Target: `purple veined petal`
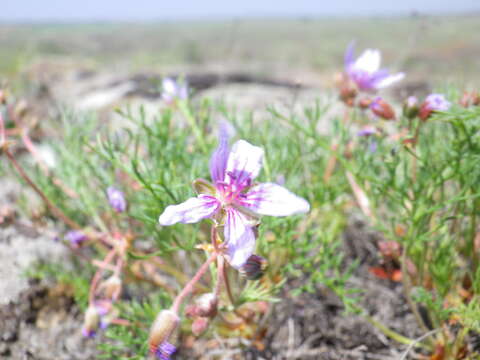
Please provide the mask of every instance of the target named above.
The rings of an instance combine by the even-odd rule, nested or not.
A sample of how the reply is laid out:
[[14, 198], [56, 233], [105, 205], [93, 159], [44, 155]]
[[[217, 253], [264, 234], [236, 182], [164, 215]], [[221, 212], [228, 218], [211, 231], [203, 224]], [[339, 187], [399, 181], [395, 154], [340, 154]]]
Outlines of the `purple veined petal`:
[[405, 77], [405, 74], [403, 73], [396, 73], [398, 74], [390, 75], [389, 75], [376, 82], [375, 87], [379, 89], [381, 89], [389, 86], [401, 80]]
[[221, 123], [219, 131], [219, 144], [217, 148], [212, 155], [210, 161], [210, 171], [212, 180], [215, 185], [218, 182], [223, 182], [225, 179], [228, 158], [229, 156], [229, 149], [228, 145], [229, 139], [229, 134], [227, 124]]
[[246, 141], [242, 140], [238, 140], [233, 146], [228, 157], [226, 173], [230, 178], [229, 181], [232, 184], [236, 184], [242, 186], [248, 186], [251, 181], [256, 177], [257, 177], [262, 167], [264, 152], [262, 148], [252, 145]]
[[245, 215], [235, 209], [231, 208], [226, 210], [226, 218], [224, 228], [224, 235], [227, 246], [227, 259], [232, 267], [239, 269], [243, 266], [248, 259], [253, 253], [255, 249], [255, 235], [251, 224]]
[[182, 223], [195, 223], [205, 218], [211, 217], [218, 209], [220, 205], [216, 198], [208, 195], [200, 195], [197, 197], [191, 198], [181, 204], [168, 206], [160, 216], [159, 219], [159, 223], [163, 226], [172, 225], [179, 222]]
[[345, 68], [348, 72], [348, 70], [354, 62], [354, 57], [355, 41], [351, 41], [347, 47], [347, 48], [344, 55], [344, 62]]
[[282, 186], [272, 183], [263, 183], [253, 187], [246, 195], [245, 198], [241, 200], [240, 204], [249, 210], [257, 214], [273, 216], [286, 216], [308, 212], [311, 209], [309, 203], [304, 199], [294, 194]]
[[366, 49], [360, 56], [352, 65], [352, 69], [358, 70], [362, 70], [366, 72], [371, 74], [379, 70], [380, 65], [381, 61], [381, 55], [379, 50], [373, 49]]

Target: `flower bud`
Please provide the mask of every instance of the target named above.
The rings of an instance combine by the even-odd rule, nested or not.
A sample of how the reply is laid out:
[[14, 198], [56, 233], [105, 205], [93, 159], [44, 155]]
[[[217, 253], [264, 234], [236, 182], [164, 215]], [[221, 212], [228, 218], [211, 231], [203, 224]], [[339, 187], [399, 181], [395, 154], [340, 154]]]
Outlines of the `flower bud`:
[[373, 101], [369, 98], [363, 98], [359, 100], [358, 105], [361, 109], [368, 109], [370, 106], [372, 102]]
[[80, 244], [87, 240], [87, 236], [81, 231], [77, 230], [73, 230], [66, 233], [68, 234], [65, 235], [65, 239], [70, 242], [73, 246], [77, 247], [81, 245]]
[[240, 273], [248, 279], [251, 280], [258, 280], [263, 276], [268, 264], [266, 259], [260, 256], [256, 255], [251, 255], [246, 262], [240, 269]]
[[419, 107], [418, 100], [415, 96], [411, 96], [406, 99], [406, 100], [403, 106], [403, 115], [409, 119], [413, 119], [417, 116], [419, 112]]
[[5, 90], [0, 89], [0, 105], [5, 105], [7, 99]]
[[162, 360], [169, 360], [172, 354], [176, 352], [176, 347], [172, 344], [166, 341], [163, 342], [163, 343], [158, 346], [154, 353], [157, 359]]
[[430, 94], [425, 100], [420, 107], [419, 114], [420, 119], [425, 121], [430, 117], [433, 112], [440, 111], [445, 111], [449, 109], [452, 104], [446, 99], [444, 95], [440, 94]]
[[461, 106], [465, 107], [466, 108], [472, 106], [476, 106], [480, 105], [480, 96], [477, 91], [470, 91], [472, 92], [465, 91], [462, 97], [459, 102]]
[[105, 298], [109, 300], [116, 300], [120, 294], [121, 293], [122, 283], [121, 279], [117, 276], [113, 275], [110, 277], [105, 281], [99, 285], [99, 292], [103, 298]]
[[208, 317], [212, 318], [216, 316], [217, 312], [218, 300], [217, 296], [213, 293], [206, 293], [197, 298], [195, 302], [196, 308], [196, 315], [202, 317]]
[[367, 125], [363, 127], [362, 128], [362, 129], [358, 131], [357, 136], [362, 137], [368, 137], [376, 134], [377, 132], [377, 128], [371, 125]]
[[334, 78], [335, 85], [339, 90], [339, 96], [340, 100], [344, 102], [348, 106], [353, 106], [356, 95], [357, 96], [358, 92], [354, 84], [350, 81], [348, 76], [344, 73], [337, 73]]
[[82, 334], [84, 337], [88, 337], [90, 338], [94, 336], [95, 336], [97, 330], [98, 330], [100, 323], [100, 315], [98, 311], [94, 305], [90, 305], [87, 309], [85, 313], [84, 323], [82, 329]]
[[177, 314], [170, 310], [161, 310], [157, 316], [151, 328], [148, 341], [149, 343], [150, 351], [158, 356], [158, 352], [161, 351], [162, 347], [165, 343], [168, 344], [168, 339], [177, 328], [179, 324], [180, 320]]
[[197, 337], [201, 335], [208, 329], [210, 321], [208, 318], [203, 317], [199, 317], [194, 320], [192, 324], [192, 333]]
[[393, 108], [386, 102], [385, 102], [382, 98], [378, 97], [370, 104], [370, 108], [373, 113], [377, 116], [385, 120], [391, 120], [395, 119], [395, 114]]
[[108, 187], [107, 190], [107, 195], [110, 206], [118, 213], [124, 212], [125, 211], [127, 207], [127, 203], [123, 192], [120, 190], [114, 187]]

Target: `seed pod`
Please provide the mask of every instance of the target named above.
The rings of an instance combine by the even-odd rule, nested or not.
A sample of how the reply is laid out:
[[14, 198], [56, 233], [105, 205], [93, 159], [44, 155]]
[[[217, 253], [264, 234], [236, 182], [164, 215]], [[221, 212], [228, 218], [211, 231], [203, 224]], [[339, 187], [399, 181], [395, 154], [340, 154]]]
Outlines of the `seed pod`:
[[82, 329], [82, 333], [84, 337], [91, 337], [95, 336], [97, 330], [98, 330], [100, 323], [100, 316], [95, 306], [94, 305], [90, 305], [87, 309], [85, 313], [84, 323]]
[[268, 265], [268, 263], [266, 259], [260, 256], [256, 255], [251, 255], [246, 262], [240, 269], [240, 273], [248, 279], [251, 280], [258, 280], [263, 276], [266, 269]]
[[161, 310], [157, 316], [151, 328], [148, 341], [149, 343], [150, 351], [155, 354], [158, 352], [163, 343], [168, 342], [168, 339], [177, 328], [179, 324], [180, 320], [177, 314], [170, 310]]
[[413, 119], [417, 116], [419, 112], [419, 107], [418, 100], [415, 96], [411, 96], [406, 99], [406, 100], [403, 106], [403, 115], [409, 119]]
[[370, 105], [370, 108], [373, 113], [377, 116], [385, 120], [394, 120], [395, 118], [395, 113], [392, 107], [386, 102], [381, 98], [377, 97]]
[[118, 276], [114, 275], [110, 277], [102, 283], [100, 284], [98, 289], [101, 296], [106, 299], [112, 300], [116, 300], [120, 294], [121, 293], [122, 285], [122, 281]]

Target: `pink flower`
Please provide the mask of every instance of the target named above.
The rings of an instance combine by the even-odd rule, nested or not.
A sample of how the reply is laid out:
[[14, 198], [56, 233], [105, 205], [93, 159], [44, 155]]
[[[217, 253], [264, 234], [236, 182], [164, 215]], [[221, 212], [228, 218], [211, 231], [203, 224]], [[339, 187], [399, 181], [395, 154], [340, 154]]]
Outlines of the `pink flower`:
[[354, 61], [354, 43], [351, 43], [348, 47], [345, 54], [345, 70], [350, 79], [357, 85], [360, 90], [369, 91], [376, 91], [380, 89], [388, 87], [394, 83], [403, 79], [405, 75], [404, 73], [399, 73], [391, 75], [387, 69], [380, 69], [381, 57], [380, 51], [376, 49], [367, 49]]
[[310, 208], [309, 203], [283, 187], [274, 183], [265, 183], [257, 184], [253, 182], [261, 170], [264, 153], [263, 149], [242, 140], [237, 141], [229, 151], [228, 144], [228, 138], [224, 130], [220, 137], [220, 142], [210, 161], [210, 169], [213, 185], [201, 180], [197, 182], [197, 188], [201, 188], [200, 194], [180, 204], [168, 206], [161, 215], [159, 219], [160, 224], [164, 226], [180, 223], [195, 223], [206, 218], [211, 218], [219, 225], [223, 225], [227, 259], [233, 267], [240, 269], [255, 250], [255, 227], [258, 223], [260, 215], [285, 216], [308, 212]]

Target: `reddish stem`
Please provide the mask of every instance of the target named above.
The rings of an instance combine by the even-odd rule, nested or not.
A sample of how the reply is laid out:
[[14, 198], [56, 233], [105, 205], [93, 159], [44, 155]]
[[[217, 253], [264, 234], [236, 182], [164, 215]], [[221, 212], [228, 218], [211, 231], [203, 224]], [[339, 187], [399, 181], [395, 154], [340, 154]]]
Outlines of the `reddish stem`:
[[[95, 295], [95, 291], [98, 283], [104, 270], [103, 268], [99, 268], [94, 275], [91, 282], [89, 294], [89, 303], [93, 305]], [[109, 264], [113, 258], [116, 252], [116, 249], [114, 248], [107, 254], [103, 261], [104, 264]]]
[[81, 226], [72, 220], [66, 215], [56, 206], [50, 201], [47, 197], [30, 178], [14, 157], [6, 146], [4, 146], [3, 150], [12, 164], [21, 176], [29, 185], [42, 199], [54, 215], [61, 220], [72, 229], [81, 229]]
[[213, 253], [199, 269], [192, 279], [189, 281], [176, 298], [173, 304], [172, 309], [173, 312], [178, 313], [179, 308], [186, 296], [190, 294], [194, 288], [195, 284], [198, 282], [208, 269], [210, 264], [216, 259], [218, 255], [217, 253]]

